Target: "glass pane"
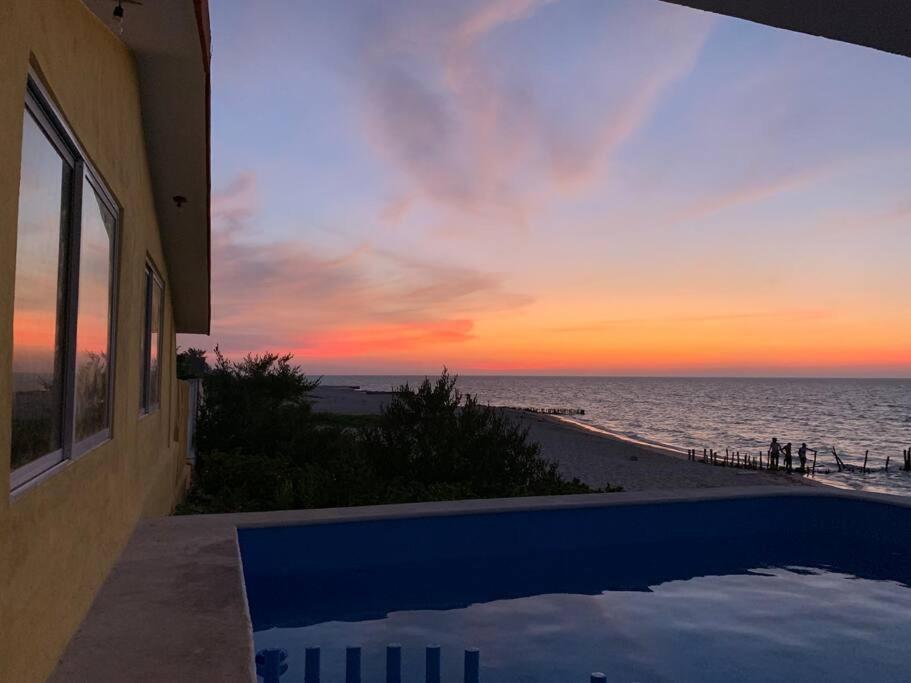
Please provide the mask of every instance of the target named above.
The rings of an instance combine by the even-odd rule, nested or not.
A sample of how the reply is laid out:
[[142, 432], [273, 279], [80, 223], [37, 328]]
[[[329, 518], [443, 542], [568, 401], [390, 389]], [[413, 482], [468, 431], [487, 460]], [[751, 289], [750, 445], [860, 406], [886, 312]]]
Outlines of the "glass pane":
[[27, 111], [24, 118], [22, 151], [14, 303], [13, 344], [12, 468], [16, 469], [38, 458], [61, 448], [63, 379], [63, 298], [64, 238], [67, 219], [67, 189], [70, 183], [70, 169]]
[[109, 427], [109, 346], [111, 283], [111, 249], [114, 226], [114, 218], [101, 201], [86, 178], [83, 185], [78, 307], [76, 329], [75, 440], [78, 442]]
[[150, 341], [149, 380], [150, 384], [149, 388], [150, 406], [157, 406], [160, 402], [160, 360], [161, 330], [163, 295], [161, 284], [153, 276], [152, 281], [150, 332], [151, 331]]
[[140, 408], [144, 411], [148, 411], [149, 405], [148, 399], [149, 371], [149, 357], [150, 317], [149, 301], [150, 301], [152, 281], [152, 274], [150, 269], [146, 267], [143, 292], [143, 333], [141, 339], [141, 346], [140, 357], [142, 360], [141, 368], [140, 395]]

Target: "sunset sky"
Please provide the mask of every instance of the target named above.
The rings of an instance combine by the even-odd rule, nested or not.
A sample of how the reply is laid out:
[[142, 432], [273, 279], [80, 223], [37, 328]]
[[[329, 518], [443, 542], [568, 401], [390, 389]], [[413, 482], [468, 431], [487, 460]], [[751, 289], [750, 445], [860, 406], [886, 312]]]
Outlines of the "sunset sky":
[[448, 366], [459, 373], [911, 376], [911, 59], [646, 0], [505, 0], [300, 2], [221, 0], [213, 4], [213, 331], [210, 339], [183, 337], [180, 345], [214, 346], [233, 356], [266, 350], [291, 351], [309, 373], [424, 373]]

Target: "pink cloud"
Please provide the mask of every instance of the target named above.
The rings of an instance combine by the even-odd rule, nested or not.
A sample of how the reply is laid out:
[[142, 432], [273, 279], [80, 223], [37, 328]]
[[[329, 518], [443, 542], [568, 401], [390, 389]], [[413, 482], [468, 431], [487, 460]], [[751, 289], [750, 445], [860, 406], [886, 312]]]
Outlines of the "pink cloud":
[[[403, 183], [405, 195], [444, 211], [443, 221], [468, 228], [521, 228], [555, 201], [584, 189], [604, 173], [615, 151], [648, 121], [667, 89], [690, 72], [715, 21], [705, 14], [682, 11], [678, 8], [624, 6], [610, 19], [630, 25], [619, 40], [608, 25], [598, 59], [628, 64], [614, 83], [572, 72], [565, 77], [587, 83], [572, 107], [563, 102], [544, 101], [522, 81], [528, 75], [504, 70], [490, 50], [505, 27], [531, 19], [550, 2], [530, 0], [503, 0], [465, 4], [461, 14], [444, 24], [430, 18], [412, 17], [407, 36], [420, 35], [419, 41], [404, 36], [398, 27], [377, 35], [367, 49], [363, 76], [364, 124], [368, 142]], [[571, 121], [566, 118], [567, 110], [587, 112], [583, 118]]]
[[424, 353], [433, 348], [441, 345], [460, 344], [474, 339], [472, 331], [474, 325], [471, 320], [457, 319], [413, 323], [370, 325], [359, 327], [344, 327], [304, 338], [296, 343], [294, 353], [299, 359], [337, 359], [360, 358], [371, 355], [396, 356]]
[[248, 239], [249, 227], [256, 218], [256, 176], [245, 173], [213, 196], [213, 331], [211, 340], [187, 338], [183, 345], [220, 343], [222, 350], [230, 354], [285, 348], [296, 339], [314, 339], [317, 348], [327, 348], [330, 339], [350, 348], [371, 339], [384, 346], [421, 340], [427, 343], [465, 341], [469, 336], [473, 316], [523, 307], [532, 301], [528, 296], [508, 290], [502, 276], [448, 263], [423, 261], [364, 243], [335, 255], [310, 248], [304, 241], [255, 242]]

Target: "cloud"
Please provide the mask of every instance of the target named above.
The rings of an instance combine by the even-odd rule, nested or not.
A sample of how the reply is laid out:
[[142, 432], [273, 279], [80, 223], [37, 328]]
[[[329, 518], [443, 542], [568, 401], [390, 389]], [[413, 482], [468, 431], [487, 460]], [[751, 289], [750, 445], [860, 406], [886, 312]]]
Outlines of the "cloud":
[[[411, 17], [406, 36], [399, 25], [371, 36], [362, 64], [363, 121], [368, 142], [404, 186], [403, 194], [449, 214], [442, 222], [457, 223], [465, 229], [524, 227], [551, 203], [586, 188], [603, 175], [617, 149], [647, 123], [667, 90], [690, 72], [715, 21], [708, 15], [660, 6], [621, 5], [614, 13], [595, 12], [595, 20], [605, 24], [590, 60], [574, 65], [564, 78], [578, 84], [571, 94], [573, 102], [562, 101], [560, 89], [537, 88], [534, 68], [503, 65], [496, 48], [501, 40], [509, 40], [507, 29], [533, 20], [553, 2], [529, 0], [460, 3], [457, 15], [442, 23], [434, 13]], [[623, 64], [623, 69], [606, 69], [605, 64]]]
[[475, 338], [472, 333], [474, 322], [466, 319], [372, 325], [357, 327], [344, 327], [303, 337], [296, 342], [294, 352], [297, 357], [304, 359], [341, 359], [362, 358], [366, 356], [404, 356], [408, 358], [415, 352], [425, 353], [427, 349], [442, 345], [461, 344]]
[[655, 326], [708, 323], [742, 320], [762, 320], [766, 319], [784, 322], [819, 320], [831, 317], [832, 311], [821, 309], [806, 309], [801, 310], [766, 311], [701, 315], [669, 316], [632, 318], [621, 318], [595, 321], [587, 324], [555, 328], [551, 331], [566, 333], [587, 333], [605, 331], [619, 327], [640, 326]]
[[247, 172], [213, 195], [213, 339], [229, 354], [299, 345], [303, 351], [325, 355], [334, 343], [340, 348], [360, 348], [373, 342], [388, 349], [406, 343], [454, 343], [469, 339], [473, 316], [520, 308], [531, 302], [529, 297], [508, 290], [501, 276], [449, 263], [423, 261], [364, 243], [337, 254], [323, 253], [302, 241], [258, 242], [250, 239], [256, 215], [256, 176]]

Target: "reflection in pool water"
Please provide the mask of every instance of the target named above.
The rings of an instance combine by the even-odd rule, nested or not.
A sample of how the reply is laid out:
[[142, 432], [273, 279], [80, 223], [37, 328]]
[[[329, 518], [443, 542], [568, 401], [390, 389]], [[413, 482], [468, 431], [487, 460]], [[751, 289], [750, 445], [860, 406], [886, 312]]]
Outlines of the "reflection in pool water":
[[[265, 530], [240, 533], [257, 649], [279, 647], [289, 650], [288, 669], [281, 681], [303, 681], [303, 652], [307, 646], [321, 646], [324, 680], [343, 680], [346, 645], [363, 646], [367, 681], [383, 680], [384, 648], [391, 641], [403, 644], [405, 680], [423, 680], [425, 645], [442, 645], [444, 680], [461, 680], [461, 651], [468, 646], [481, 647], [482, 681], [583, 681], [591, 671], [601, 670], [617, 681], [907, 680], [911, 658], [907, 646], [911, 625], [911, 569], [904, 509], [890, 512], [892, 541], [854, 533], [850, 527], [822, 534], [816, 516], [792, 527], [777, 526], [782, 501], [770, 501], [773, 527], [744, 525], [747, 537], [680, 538], [694, 512], [749, 513], [718, 502], [698, 510], [678, 507], [661, 530], [649, 524], [639, 527], [644, 540], [611, 528], [610, 521], [632, 522], [634, 514], [621, 521], [604, 509], [556, 513], [484, 516], [404, 522], [298, 527], [275, 533], [299, 540], [285, 562], [260, 564], [263, 549], [280, 538]], [[384, 543], [393, 553], [372, 562], [368, 537]], [[883, 511], [849, 506], [844, 511], [870, 522]], [[653, 522], [663, 506], [642, 506], [638, 510], [641, 522]], [[784, 511], [787, 519], [814, 509], [809, 502]], [[361, 540], [367, 551], [358, 562], [351, 542]], [[410, 554], [394, 540], [410, 536], [414, 542]], [[299, 561], [303, 563], [292, 572], [273, 570]], [[592, 539], [592, 525], [606, 529], [601, 537]], [[565, 532], [559, 542], [551, 535], [562, 525]], [[324, 542], [340, 533], [340, 546]], [[535, 527], [545, 533], [531, 543]], [[822, 505], [818, 512], [829, 514], [834, 508]]]

